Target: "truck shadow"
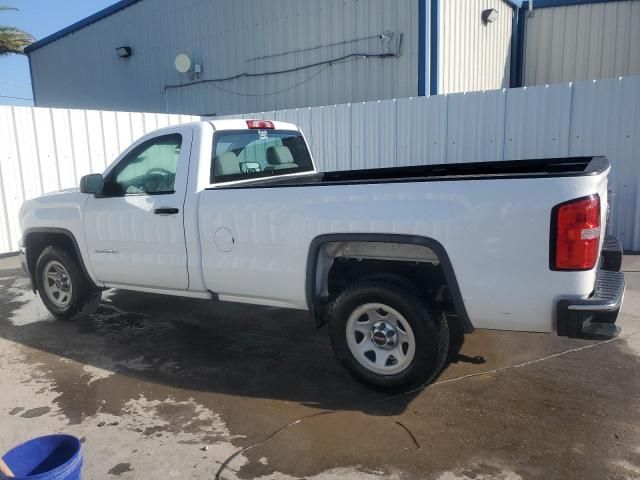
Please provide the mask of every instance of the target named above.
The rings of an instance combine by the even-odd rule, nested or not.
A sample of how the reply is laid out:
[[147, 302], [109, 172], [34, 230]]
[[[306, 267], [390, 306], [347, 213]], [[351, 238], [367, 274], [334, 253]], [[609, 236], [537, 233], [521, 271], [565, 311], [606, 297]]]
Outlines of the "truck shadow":
[[[404, 412], [418, 392], [395, 396], [373, 391], [354, 381], [340, 366], [334, 356], [325, 326], [318, 330], [306, 312], [264, 307], [180, 298], [115, 290], [104, 292], [102, 303], [94, 315], [80, 322], [55, 321], [44, 309], [38, 297], [29, 291], [27, 279], [16, 269], [3, 271], [0, 280], [0, 336], [35, 349], [109, 372], [121, 373], [127, 377], [195, 392], [206, 392], [237, 396], [286, 400], [316, 409], [358, 411], [377, 416], [397, 415]], [[74, 405], [61, 406], [67, 414], [84, 417], [93, 413], [91, 408]], [[466, 360], [457, 355], [461, 342], [458, 338], [448, 358], [452, 361]], [[57, 376], [56, 368], [48, 372], [59, 386], [65, 381]]]
[[[351, 379], [335, 361], [325, 329], [317, 330], [304, 312], [209, 302], [116, 291], [108, 292], [98, 312], [83, 322], [57, 322], [48, 315], [19, 270], [0, 266], [0, 354], [10, 379], [10, 369], [15, 368], [27, 391], [47, 392], [41, 397], [54, 400], [50, 415], [84, 427], [128, 429], [140, 433], [140, 440], [163, 435], [167, 441], [192, 444], [197, 453], [202, 445], [232, 441], [234, 448], [250, 448], [271, 437], [270, 443], [245, 453], [250, 461], [241, 470], [243, 478], [255, 478], [286, 469], [288, 474], [305, 477], [324, 471], [327, 465], [359, 465], [372, 470], [380, 467], [379, 458], [417, 478], [428, 472], [456, 472], [460, 478], [503, 477], [500, 469], [506, 465], [526, 479], [549, 471], [552, 478], [627, 478], [638, 463], [635, 433], [640, 422], [637, 409], [628, 407], [640, 394], [638, 343], [612, 342], [583, 351], [584, 342], [553, 336], [482, 331], [467, 337], [462, 355], [459, 332], [452, 331], [451, 367], [442, 374], [440, 386], [396, 397], [373, 392]], [[637, 301], [639, 279], [630, 275], [625, 316], [630, 328], [640, 319], [633, 307]], [[7, 415], [25, 415], [33, 410], [50, 410], [48, 403], [23, 413], [24, 405], [11, 405]], [[491, 369], [523, 362], [531, 363], [525, 368]], [[489, 374], [467, 382], [463, 377], [482, 371]], [[315, 455], [323, 460], [316, 464], [307, 460]], [[272, 434], [294, 425], [279, 437]], [[555, 454], [548, 454], [551, 438]], [[555, 357], [570, 348], [574, 353]], [[336, 415], [321, 415], [327, 411], [338, 411]]]

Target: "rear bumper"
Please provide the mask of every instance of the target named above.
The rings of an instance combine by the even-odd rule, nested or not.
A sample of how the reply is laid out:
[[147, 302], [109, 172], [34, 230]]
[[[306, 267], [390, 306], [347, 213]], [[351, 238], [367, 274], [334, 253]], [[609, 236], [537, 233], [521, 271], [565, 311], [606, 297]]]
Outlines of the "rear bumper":
[[557, 335], [578, 338], [614, 338], [621, 330], [615, 325], [624, 297], [625, 283], [624, 274], [620, 272], [609, 271], [601, 269], [598, 273], [595, 290], [590, 297], [583, 299], [564, 299], [559, 301], [557, 305]]
[[612, 236], [606, 236], [603, 242], [601, 264], [601, 269], [610, 271], [619, 272], [621, 268], [623, 253], [622, 246], [616, 237]]

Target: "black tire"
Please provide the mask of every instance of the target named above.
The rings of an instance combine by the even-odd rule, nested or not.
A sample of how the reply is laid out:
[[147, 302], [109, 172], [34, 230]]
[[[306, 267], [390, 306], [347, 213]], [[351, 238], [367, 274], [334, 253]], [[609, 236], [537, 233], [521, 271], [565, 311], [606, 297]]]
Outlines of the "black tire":
[[[37, 261], [35, 275], [36, 286], [42, 301], [47, 309], [58, 318], [66, 320], [77, 320], [88, 316], [96, 310], [101, 300], [101, 291], [93, 285], [91, 281], [84, 273], [75, 257], [64, 250], [54, 246], [49, 246], [44, 249]], [[63, 307], [56, 306], [46, 293], [44, 283], [44, 268], [52, 261], [58, 261], [67, 271], [72, 288], [71, 298], [67, 306]]]
[[[393, 275], [378, 275], [364, 278], [343, 290], [331, 304], [327, 312], [331, 342], [335, 353], [342, 366], [357, 380], [377, 390], [393, 393], [408, 391], [430, 383], [441, 370], [447, 357], [449, 346], [449, 334], [448, 323], [444, 314], [428, 296], [428, 293], [405, 278]], [[410, 325], [415, 339], [415, 354], [410, 364], [401, 372], [389, 375], [384, 375], [367, 369], [354, 357], [347, 343], [347, 322], [352, 312], [357, 308], [367, 303], [382, 303], [394, 309], [403, 316]]]

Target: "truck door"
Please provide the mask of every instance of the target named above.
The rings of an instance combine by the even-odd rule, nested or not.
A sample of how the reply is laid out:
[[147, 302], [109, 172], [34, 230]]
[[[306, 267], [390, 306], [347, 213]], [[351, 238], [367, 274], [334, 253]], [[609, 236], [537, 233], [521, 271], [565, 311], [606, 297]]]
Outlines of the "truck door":
[[84, 228], [91, 267], [98, 280], [110, 285], [137, 286], [173, 290], [186, 290], [188, 286], [187, 257], [183, 221], [183, 211], [193, 130], [189, 127], [175, 127], [142, 139], [132, 146], [117, 163], [105, 173], [105, 183], [101, 193], [88, 199], [84, 214]]

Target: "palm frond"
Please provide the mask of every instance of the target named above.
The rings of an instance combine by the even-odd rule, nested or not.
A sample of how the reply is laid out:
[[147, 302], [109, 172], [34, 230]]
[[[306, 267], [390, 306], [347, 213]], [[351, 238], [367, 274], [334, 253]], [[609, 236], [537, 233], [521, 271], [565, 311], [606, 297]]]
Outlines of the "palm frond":
[[[4, 26], [0, 25], [0, 57], [12, 54], [24, 54], [24, 48], [36, 40], [28, 33], [18, 28], [9, 26]], [[5, 5], [0, 5], [0, 11], [18, 10], [17, 8]]]
[[34, 38], [29, 34], [15, 27], [7, 26], [0, 26], [0, 56], [4, 56], [10, 54], [22, 54], [25, 47], [34, 42]]

